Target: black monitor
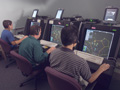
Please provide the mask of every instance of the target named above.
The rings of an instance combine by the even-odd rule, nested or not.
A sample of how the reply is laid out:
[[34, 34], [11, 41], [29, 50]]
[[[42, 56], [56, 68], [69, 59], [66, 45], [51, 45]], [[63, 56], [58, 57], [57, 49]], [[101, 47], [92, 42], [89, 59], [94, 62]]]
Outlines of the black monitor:
[[51, 33], [50, 40], [52, 42], [56, 43], [60, 45], [62, 45], [61, 40], [60, 36], [61, 38], [61, 30], [65, 27], [62, 25], [52, 25]]
[[81, 30], [80, 29], [79, 40], [79, 44], [77, 45], [77, 49], [81, 51], [89, 53], [95, 55], [103, 57], [109, 59], [107, 58], [111, 57], [117, 58], [117, 56], [120, 44], [119, 42], [120, 38], [120, 32], [119, 27], [115, 27], [102, 25], [98, 25], [84, 24]]
[[118, 13], [118, 10], [120, 9], [116, 8], [106, 8], [105, 10], [104, 17], [104, 21], [116, 21]]
[[63, 9], [58, 9], [56, 14], [55, 19], [61, 19], [64, 11]]
[[37, 15], [39, 10], [38, 9], [34, 9], [33, 11], [32, 18], [36, 18]]
[[30, 26], [36, 25], [40, 26], [40, 22], [31, 22]]
[[82, 51], [92, 54], [103, 57], [108, 58], [110, 53], [111, 47], [113, 42], [114, 34], [113, 32], [102, 31], [100, 30], [87, 29], [84, 42], [83, 46], [83, 50]]

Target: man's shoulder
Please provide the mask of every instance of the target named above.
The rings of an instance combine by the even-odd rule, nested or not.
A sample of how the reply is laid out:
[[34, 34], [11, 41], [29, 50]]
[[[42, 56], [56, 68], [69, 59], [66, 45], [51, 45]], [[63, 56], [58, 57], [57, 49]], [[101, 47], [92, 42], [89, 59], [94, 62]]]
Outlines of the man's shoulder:
[[10, 37], [14, 35], [9, 31], [7, 30], [3, 30], [1, 36], [2, 39], [8, 38], [12, 38]]
[[[84, 62], [85, 60], [77, 55], [74, 52], [65, 52], [65, 51], [61, 50], [61, 48], [57, 48], [57, 49], [55, 49], [54, 51], [51, 52], [51, 54], [56, 55], [56, 54], [61, 54], [61, 53], [64, 53], [64, 55], [69, 55], [69, 58], [74, 58], [75, 60], [83, 61]], [[63, 54], [62, 55], [63, 55]]]
[[32, 39], [28, 37], [22, 41], [22, 43], [33, 44], [31, 45], [36, 45], [41, 44], [36, 40]]
[[3, 30], [2, 33], [3, 34], [8, 34], [6, 35], [13, 34], [11, 32], [7, 30]]
[[56, 54], [61, 51], [60, 48], [59, 48], [55, 49], [55, 50], [50, 53], [52, 54]]

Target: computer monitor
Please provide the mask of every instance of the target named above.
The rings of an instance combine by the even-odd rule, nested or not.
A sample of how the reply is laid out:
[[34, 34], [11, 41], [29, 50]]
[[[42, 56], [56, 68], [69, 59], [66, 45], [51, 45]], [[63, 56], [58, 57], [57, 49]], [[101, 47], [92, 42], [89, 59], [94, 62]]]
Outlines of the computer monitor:
[[60, 36], [61, 38], [61, 30], [65, 27], [61, 25], [52, 25], [51, 33], [50, 40], [52, 42], [56, 43], [60, 45], [62, 45], [61, 40]]
[[114, 33], [112, 32], [108, 32], [99, 30], [87, 29], [85, 36], [85, 38], [83, 46], [83, 51], [91, 54], [95, 54], [94, 55], [103, 57], [108, 58], [110, 53], [111, 48], [114, 36]]
[[61, 19], [64, 11], [63, 9], [58, 9], [58, 11], [57, 11], [55, 19]]
[[36, 18], [37, 15], [39, 10], [38, 9], [34, 9], [33, 11], [32, 18]]
[[31, 22], [30, 26], [36, 25], [40, 26], [40, 22]]
[[[91, 54], [97, 55], [108, 59], [110, 57], [117, 58], [118, 53], [120, 46], [120, 27], [112, 26], [97, 24], [86, 23], [84, 24], [83, 24], [80, 30], [79, 37], [79, 43], [77, 45], [77, 50], [78, 50], [90, 53]], [[102, 55], [101, 53], [102, 51]]]
[[118, 13], [118, 10], [120, 9], [116, 8], [106, 8], [105, 10], [104, 17], [104, 21], [116, 21]]

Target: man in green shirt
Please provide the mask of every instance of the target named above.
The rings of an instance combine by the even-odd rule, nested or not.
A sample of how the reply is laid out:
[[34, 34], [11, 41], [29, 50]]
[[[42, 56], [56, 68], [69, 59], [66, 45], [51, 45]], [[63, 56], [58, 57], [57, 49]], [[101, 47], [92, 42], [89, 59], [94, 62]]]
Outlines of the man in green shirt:
[[41, 28], [39, 26], [35, 25], [33, 25], [30, 29], [30, 36], [28, 38], [24, 39], [20, 45], [19, 50], [19, 54], [26, 58], [28, 60], [29, 60], [33, 67], [33, 69], [38, 69], [42, 67], [45, 67], [43, 66], [47, 63], [45, 62], [48, 62], [48, 54], [49, 54], [56, 48], [53, 47], [49, 49], [45, 52], [43, 52], [43, 50], [39, 40], [37, 40], [41, 35]]

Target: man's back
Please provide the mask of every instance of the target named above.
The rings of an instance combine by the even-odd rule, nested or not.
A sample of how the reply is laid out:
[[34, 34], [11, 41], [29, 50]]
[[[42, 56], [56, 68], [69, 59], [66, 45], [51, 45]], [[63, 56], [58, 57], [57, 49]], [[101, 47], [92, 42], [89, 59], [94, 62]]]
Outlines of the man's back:
[[15, 40], [14, 36], [13, 35], [10, 31], [6, 30], [3, 30], [2, 34], [1, 35], [1, 39], [5, 41], [10, 45], [11, 45], [11, 48], [12, 46], [11, 42]]
[[50, 58], [50, 66], [55, 69], [72, 77], [79, 81], [80, 76], [81, 76], [86, 80], [88, 81], [91, 76], [91, 73], [88, 65], [86, 61], [76, 55], [75, 55], [73, 51], [67, 48], [62, 47], [60, 48], [55, 50], [51, 53]]
[[23, 56], [30, 61], [33, 66], [33, 67], [37, 64], [35, 63], [39, 63], [43, 61], [47, 58], [48, 54], [47, 53], [43, 53], [43, 51], [42, 46], [41, 46], [39, 41], [33, 37], [31, 36], [27, 37], [29, 38], [24, 39], [20, 45], [19, 50], [19, 54]]

